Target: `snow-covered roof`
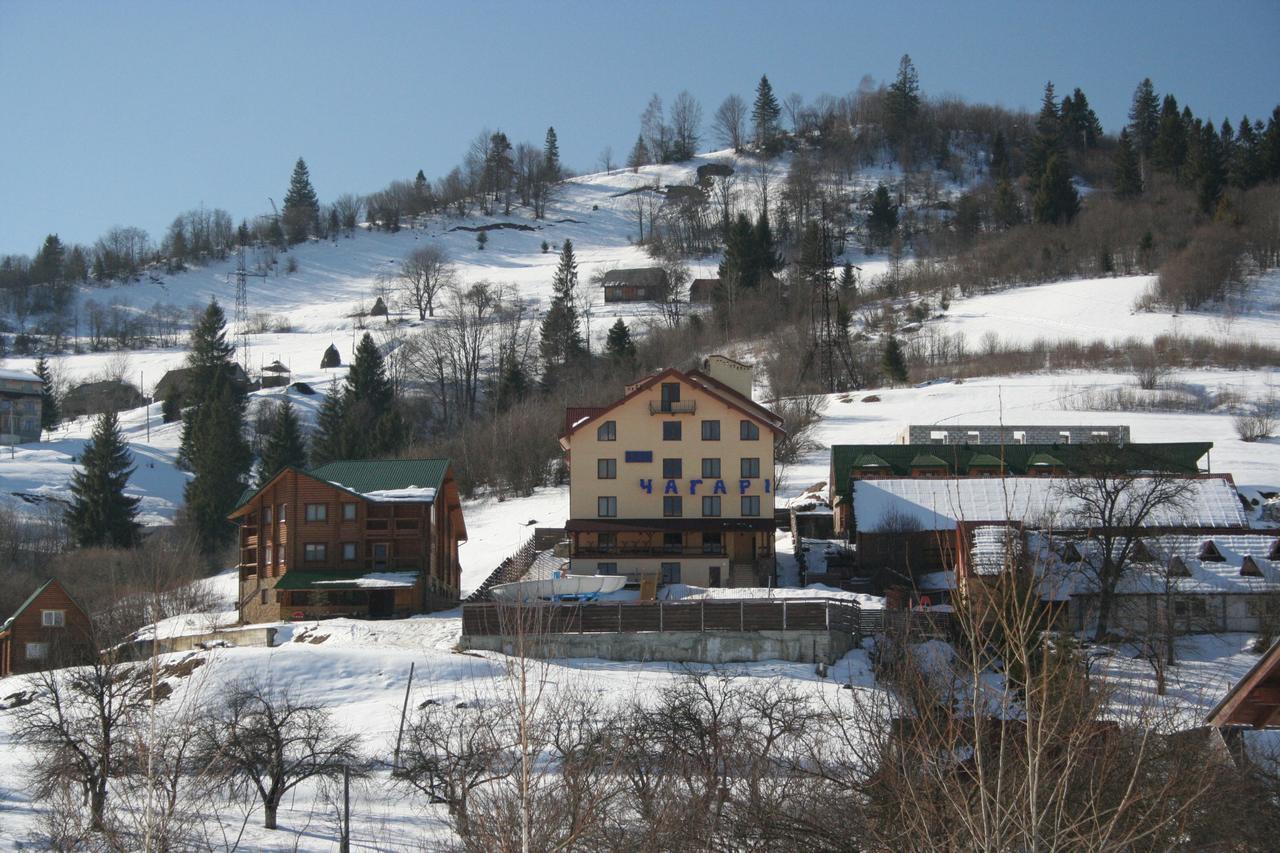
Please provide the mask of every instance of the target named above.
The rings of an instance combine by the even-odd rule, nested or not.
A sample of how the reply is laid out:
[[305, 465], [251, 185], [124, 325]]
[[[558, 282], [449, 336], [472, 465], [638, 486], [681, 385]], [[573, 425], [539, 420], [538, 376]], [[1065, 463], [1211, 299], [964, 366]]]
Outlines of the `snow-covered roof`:
[[417, 581], [418, 573], [413, 571], [406, 572], [380, 572], [369, 573], [359, 577], [330, 580], [316, 580], [311, 584], [315, 587], [322, 587], [328, 585], [349, 587], [353, 586], [364, 589], [399, 588], [412, 588]]
[[[901, 523], [903, 518], [914, 520], [922, 530], [951, 530], [960, 522], [999, 522], [1011, 520], [1038, 526], [1068, 528], [1079, 503], [1066, 494], [1064, 478], [1032, 477], [1000, 478], [933, 478], [858, 480], [854, 486], [854, 513], [859, 532], [872, 532]], [[1182, 506], [1161, 506], [1150, 513], [1146, 527], [1201, 527], [1218, 528], [1247, 527], [1248, 521], [1231, 483], [1223, 477], [1188, 479], [1188, 492]], [[1141, 494], [1143, 478], [1138, 478], [1135, 491]]]
[[22, 370], [4, 368], [0, 368], [0, 380], [5, 380], [40, 383], [43, 382], [37, 375], [31, 372]]
[[[377, 502], [430, 502], [435, 500], [436, 489], [432, 488], [413, 486], [403, 488], [374, 490], [362, 493], [366, 499]], [[334, 485], [342, 486], [340, 482]]]
[[985, 525], [974, 528], [971, 534], [970, 566], [977, 575], [999, 575], [1008, 565], [1016, 563], [1022, 552], [1022, 538], [1021, 531], [1011, 525]]

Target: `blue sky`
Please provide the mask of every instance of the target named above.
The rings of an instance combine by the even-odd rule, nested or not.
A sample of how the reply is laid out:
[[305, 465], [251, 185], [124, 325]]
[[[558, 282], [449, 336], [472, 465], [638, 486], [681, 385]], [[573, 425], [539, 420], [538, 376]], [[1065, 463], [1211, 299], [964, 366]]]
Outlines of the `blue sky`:
[[475, 2], [76, 2], [0, 0], [0, 252], [33, 252], [47, 232], [86, 244], [112, 224], [142, 226], [158, 239], [176, 212], [200, 205], [226, 208], [238, 219], [268, 210], [268, 195], [280, 201], [295, 157], [305, 156], [322, 201], [344, 192], [368, 192], [422, 169], [435, 178], [460, 160], [468, 142], [482, 127], [501, 128], [514, 140], [541, 140], [548, 124], [557, 127], [564, 161], [580, 171], [590, 170], [606, 145], [621, 159], [636, 135], [639, 115], [653, 91], [668, 101], [686, 87], [701, 101], [707, 116], [733, 91], [749, 99], [762, 71], [780, 94], [841, 94], [855, 89], [863, 75], [890, 79], [903, 52], [912, 54], [924, 90], [1017, 107], [1036, 108], [1044, 81], [1052, 79], [1061, 92], [1083, 87], [1108, 132], [1122, 124], [1134, 86], [1143, 76], [1212, 118], [1267, 115], [1280, 98], [1280, 2], [995, 2], [839, 2]]

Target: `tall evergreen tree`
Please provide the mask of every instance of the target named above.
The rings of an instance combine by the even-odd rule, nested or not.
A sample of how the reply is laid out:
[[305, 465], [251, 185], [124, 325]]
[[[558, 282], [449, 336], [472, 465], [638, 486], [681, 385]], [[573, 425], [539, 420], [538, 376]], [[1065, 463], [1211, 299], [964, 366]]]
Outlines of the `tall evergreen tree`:
[[899, 384], [907, 381], [909, 375], [904, 354], [900, 344], [894, 336], [890, 335], [886, 341], [882, 352], [881, 367], [882, 371], [891, 384]]
[[232, 359], [235, 349], [227, 339], [225, 314], [216, 299], [212, 299], [191, 332], [186, 366], [191, 370], [184, 384], [182, 404], [188, 408], [184, 420], [179, 458], [181, 464], [188, 465], [191, 457], [191, 446], [193, 441], [192, 426], [199, 413], [212, 398], [221, 393], [223, 384], [227, 386], [238, 411], [242, 417], [244, 402], [243, 390], [233, 382], [237, 368]]
[[752, 234], [752, 238], [755, 266], [758, 272], [756, 277], [758, 281], [767, 274], [775, 272], [781, 268], [782, 260], [776, 250], [768, 213], [762, 209], [758, 215]]
[[1032, 187], [1038, 186], [1044, 174], [1051, 157], [1061, 154], [1063, 134], [1061, 121], [1053, 83], [1049, 81], [1045, 86], [1042, 98], [1042, 105], [1035, 124], [1036, 133], [1027, 158], [1026, 169]]
[[1227, 177], [1227, 169], [1221, 141], [1211, 121], [1204, 121], [1199, 129], [1198, 143], [1195, 147], [1195, 157], [1192, 167], [1197, 196], [1202, 212], [1209, 213], [1213, 211], [1225, 188]]
[[627, 167], [632, 169], [633, 172], [638, 170], [639, 168], [650, 164], [651, 160], [647, 146], [644, 140], [643, 135], [639, 135], [627, 159]]
[[274, 413], [274, 423], [263, 450], [259, 466], [258, 486], [262, 486], [287, 466], [302, 469], [306, 467], [307, 459], [305, 443], [297, 414], [290, 400], [286, 397]]
[[1102, 128], [1097, 116], [1089, 104], [1083, 91], [1079, 88], [1075, 88], [1072, 94], [1064, 98], [1062, 114], [1064, 129], [1069, 145], [1076, 149], [1093, 149], [1102, 135]]
[[781, 109], [768, 79], [766, 75], [762, 75], [757, 87], [756, 97], [753, 106], [752, 117], [754, 125], [757, 145], [766, 150], [772, 147], [776, 135], [778, 120], [781, 114]]
[[1009, 179], [1004, 179], [997, 182], [992, 214], [995, 224], [1002, 229], [1007, 229], [1021, 223], [1024, 218], [1022, 206], [1018, 193]]
[[1139, 196], [1142, 191], [1142, 182], [1138, 157], [1127, 128], [1121, 130], [1113, 161], [1114, 167], [1113, 178], [1115, 193], [1118, 197], [1129, 198]]
[[46, 237], [40, 249], [32, 260], [29, 270], [30, 281], [34, 284], [52, 284], [62, 280], [66, 252], [65, 248], [57, 234], [51, 234]]
[[549, 180], [553, 182], [560, 180], [562, 173], [557, 135], [554, 126], [547, 128], [544, 144], [543, 158], [544, 168]]
[[1079, 210], [1079, 196], [1072, 182], [1064, 158], [1056, 154], [1050, 157], [1033, 200], [1033, 214], [1037, 222], [1049, 224], [1065, 224], [1070, 222]]
[[322, 465], [334, 461], [350, 457], [344, 430], [346, 409], [345, 404], [345, 396], [342, 386], [334, 382], [327, 393], [318, 413], [316, 428], [313, 438], [311, 452], [311, 461], [316, 465]]
[[909, 55], [905, 54], [900, 59], [898, 72], [894, 81], [888, 88], [884, 103], [886, 131], [892, 145], [898, 146], [905, 142], [914, 131], [920, 107], [920, 92], [918, 74]]
[[196, 412], [191, 424], [189, 462], [193, 477], [185, 486], [185, 517], [192, 525], [202, 552], [213, 557], [228, 541], [233, 531], [226, 518], [245, 488], [248, 473], [252, 462], [252, 451], [243, 433], [243, 410], [229, 381], [219, 381], [214, 392]]
[[124, 490], [133, 471], [131, 456], [120, 433], [116, 412], [110, 411], [99, 416], [90, 441], [85, 445], [80, 459], [81, 468], [73, 473], [71, 483], [72, 503], [65, 515], [71, 537], [79, 547], [105, 547], [132, 548], [139, 542], [140, 528], [135, 516], [141, 498], [124, 495]]
[[858, 282], [857, 275], [851, 262], [847, 262], [843, 265], [838, 285], [842, 297], [846, 302], [857, 295]]
[[559, 381], [561, 371], [585, 353], [586, 346], [580, 331], [576, 299], [578, 279], [576, 260], [571, 240], [566, 239], [563, 244], [558, 266], [553, 278], [553, 294], [551, 304], [543, 320], [540, 331], [540, 352], [547, 381], [552, 384]]
[[1181, 173], [1188, 152], [1187, 128], [1182, 117], [1175, 97], [1169, 93], [1163, 98], [1157, 133], [1152, 146], [1151, 157], [1153, 168], [1177, 176]]
[[396, 452], [403, 446], [406, 430], [396, 397], [394, 386], [386, 373], [385, 362], [370, 334], [366, 332], [358, 345], [347, 376], [343, 401], [343, 428], [345, 448], [349, 458], [369, 458], [387, 455]]
[[37, 361], [35, 373], [41, 380], [41, 429], [45, 431], [55, 429], [60, 421], [60, 408], [53, 377], [51, 369], [46, 358], [42, 354]]
[[319, 231], [319, 201], [310, 180], [308, 168], [303, 158], [299, 157], [292, 172], [289, 187], [285, 195], [282, 214], [284, 231], [289, 243], [294, 244], [302, 242]]
[[1262, 180], [1280, 180], [1280, 106], [1276, 106], [1262, 133], [1260, 160], [1261, 164]]
[[740, 212], [731, 225], [725, 241], [725, 249], [718, 271], [720, 290], [714, 297], [718, 303], [728, 305], [735, 303], [738, 295], [743, 291], [758, 287], [762, 271], [759, 266], [760, 254], [756, 249], [755, 232], [746, 214]]
[[636, 356], [636, 348], [629, 329], [620, 316], [608, 331], [605, 346], [605, 352], [609, 359], [615, 363], [627, 363]]
[[887, 188], [882, 184], [878, 184], [868, 211], [866, 223], [869, 237], [872, 246], [880, 246], [887, 245], [891, 240], [898, 225], [898, 209], [892, 200]]
[[1145, 78], [1135, 89], [1129, 114], [1131, 135], [1140, 158], [1150, 157], [1159, 128], [1160, 103], [1150, 78]]
[[991, 175], [998, 181], [1003, 180], [1008, 180], [1010, 176], [1010, 162], [1006, 139], [1002, 130], [997, 130], [992, 141], [990, 168]]

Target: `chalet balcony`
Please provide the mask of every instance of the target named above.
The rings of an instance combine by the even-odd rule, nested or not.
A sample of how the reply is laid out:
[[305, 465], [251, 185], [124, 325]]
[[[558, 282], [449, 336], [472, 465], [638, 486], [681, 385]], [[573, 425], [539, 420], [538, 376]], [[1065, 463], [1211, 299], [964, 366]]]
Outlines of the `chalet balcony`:
[[573, 553], [574, 557], [607, 559], [615, 557], [661, 558], [680, 557], [719, 557], [727, 554], [723, 544], [708, 544], [701, 546], [613, 546], [587, 546], [575, 548]]
[[659, 400], [652, 400], [648, 402], [651, 415], [666, 414], [692, 414], [696, 412], [696, 401], [692, 400], [683, 401]]

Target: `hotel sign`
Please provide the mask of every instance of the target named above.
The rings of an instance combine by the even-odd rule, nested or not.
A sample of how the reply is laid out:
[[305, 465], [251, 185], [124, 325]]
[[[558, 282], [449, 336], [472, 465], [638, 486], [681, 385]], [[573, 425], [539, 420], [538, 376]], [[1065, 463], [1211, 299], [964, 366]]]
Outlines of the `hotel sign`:
[[[681, 490], [680, 481], [669, 479], [664, 482], [662, 489], [662, 495], [676, 495], [687, 494], [693, 496], [698, 495], [698, 488], [706, 485], [709, 490], [703, 494], [718, 495], [727, 495], [727, 488], [724, 479], [709, 481], [701, 479], [694, 479], [683, 481], [687, 486], [687, 493]], [[758, 481], [751, 479], [741, 479], [737, 481], [739, 494], [747, 494], [753, 482], [762, 482], [765, 495], [771, 493], [771, 479], [766, 478]], [[655, 486], [653, 478], [639, 478], [639, 487], [647, 494], [653, 494]]]

